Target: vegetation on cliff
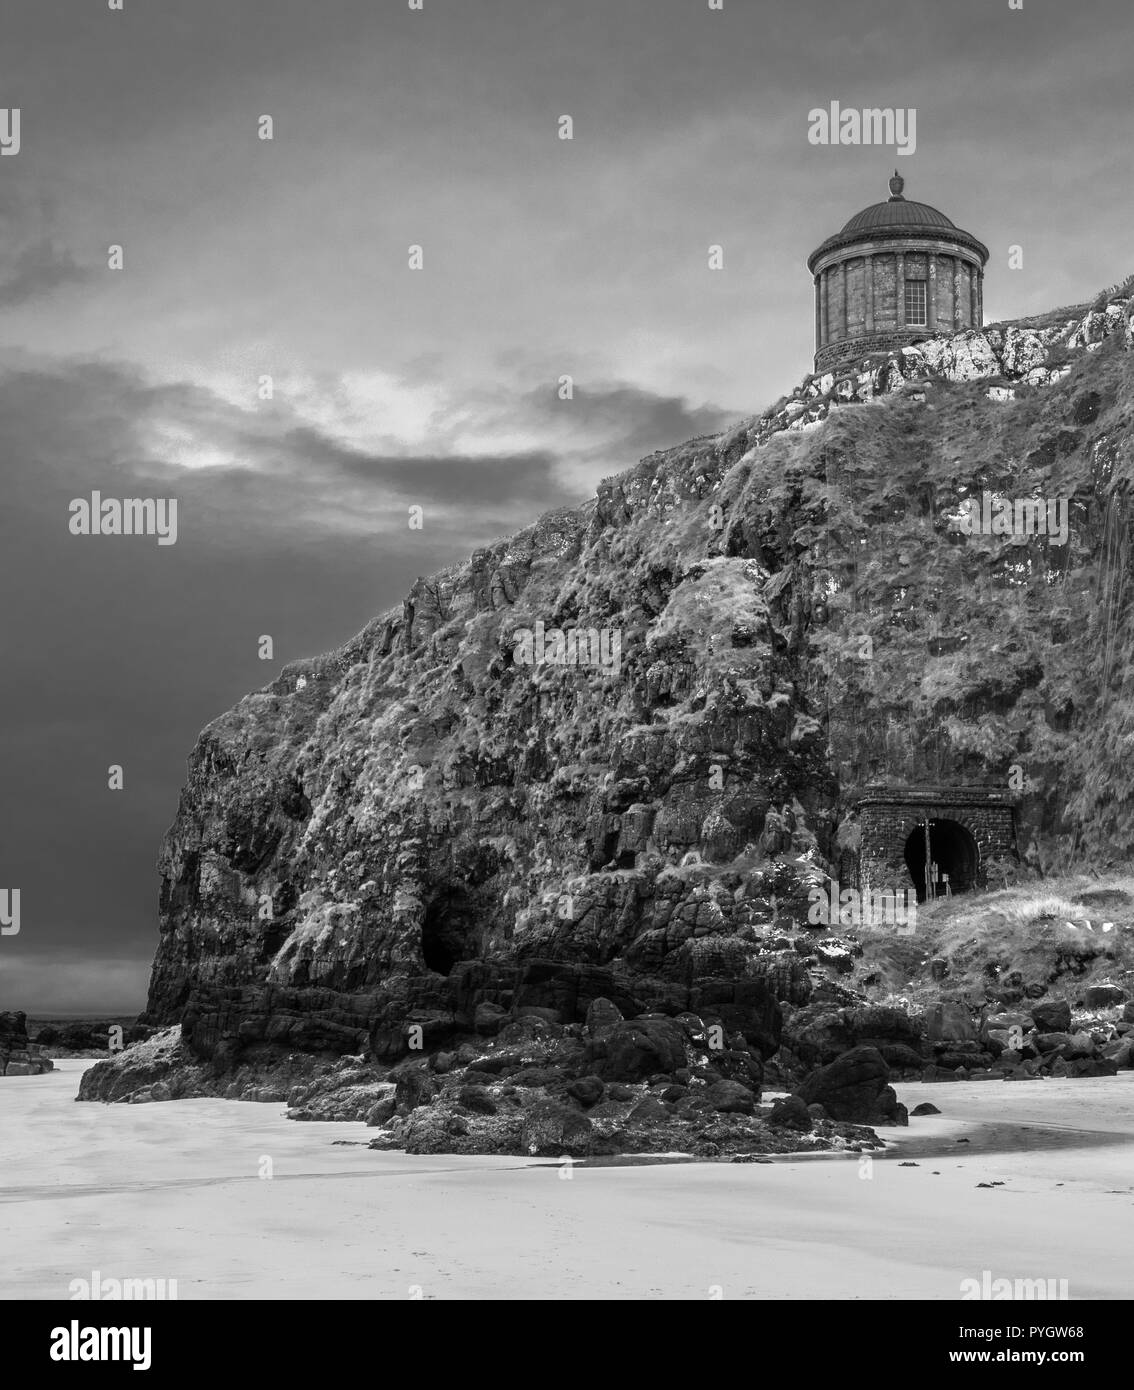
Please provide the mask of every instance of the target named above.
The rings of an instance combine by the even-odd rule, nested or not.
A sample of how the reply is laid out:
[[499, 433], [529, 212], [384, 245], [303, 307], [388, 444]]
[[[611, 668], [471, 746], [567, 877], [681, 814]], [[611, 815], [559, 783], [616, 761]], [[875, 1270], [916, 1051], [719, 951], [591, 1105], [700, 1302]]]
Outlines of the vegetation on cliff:
[[[1130, 283], [1074, 313], [962, 334], [867, 360], [839, 375], [811, 376], [768, 414], [645, 459], [577, 509], [563, 509], [427, 581], [336, 653], [292, 665], [203, 731], [162, 857], [161, 933], [146, 1021], [181, 1024], [188, 1051], [223, 1076], [265, 1049], [355, 1052], [397, 1062], [417, 1032], [429, 1050], [462, 1044], [488, 1009], [503, 1029], [534, 1008], [556, 1027], [579, 1027], [596, 1000], [612, 1000], [626, 1017], [692, 1015], [692, 1029], [720, 1025], [755, 1085], [779, 1044], [779, 1009], [852, 1006], [830, 982], [847, 967], [859, 989], [895, 990], [928, 939], [851, 946], [804, 929], [809, 889], [838, 868], [850, 808], [864, 785], [988, 784], [1015, 790], [1021, 860], [982, 867], [1004, 888], [1057, 871], [1100, 871], [1128, 860], [1134, 845], [1134, 786], [1121, 765], [1132, 746], [1130, 493], [1134, 454]], [[922, 1059], [904, 1026], [871, 1018], [834, 1029], [847, 1046], [878, 1046], [909, 1066]], [[1017, 499], [1053, 525], [1021, 534], [957, 524], [968, 505], [985, 517], [993, 498]], [[1024, 969], [1013, 955], [982, 981], [1004, 994], [1003, 976]], [[973, 953], [941, 932], [966, 976]]]

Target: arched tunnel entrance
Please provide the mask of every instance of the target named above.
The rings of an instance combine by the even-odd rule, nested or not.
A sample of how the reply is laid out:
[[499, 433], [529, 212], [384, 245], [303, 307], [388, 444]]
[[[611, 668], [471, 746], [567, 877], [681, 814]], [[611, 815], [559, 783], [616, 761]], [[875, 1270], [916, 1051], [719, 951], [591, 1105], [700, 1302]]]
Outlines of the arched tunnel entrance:
[[477, 958], [479, 953], [474, 906], [468, 895], [458, 888], [442, 890], [427, 906], [422, 926], [422, 953], [426, 968], [447, 976], [458, 962]]
[[950, 819], [933, 819], [917, 824], [905, 843], [904, 858], [916, 888], [918, 901], [969, 891], [976, 886], [979, 864], [979, 853], [973, 836], [961, 823]]

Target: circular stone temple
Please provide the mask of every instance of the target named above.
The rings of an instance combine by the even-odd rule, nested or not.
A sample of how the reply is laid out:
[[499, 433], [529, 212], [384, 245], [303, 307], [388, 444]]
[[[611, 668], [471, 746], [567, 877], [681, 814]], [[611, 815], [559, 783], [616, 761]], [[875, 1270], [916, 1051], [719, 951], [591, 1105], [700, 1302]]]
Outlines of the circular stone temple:
[[815, 371], [826, 371], [858, 358], [939, 334], [950, 334], [983, 324], [983, 272], [989, 253], [986, 246], [933, 207], [903, 198], [904, 179], [896, 172], [889, 182], [890, 198], [860, 211], [816, 249], [806, 262], [815, 283]]

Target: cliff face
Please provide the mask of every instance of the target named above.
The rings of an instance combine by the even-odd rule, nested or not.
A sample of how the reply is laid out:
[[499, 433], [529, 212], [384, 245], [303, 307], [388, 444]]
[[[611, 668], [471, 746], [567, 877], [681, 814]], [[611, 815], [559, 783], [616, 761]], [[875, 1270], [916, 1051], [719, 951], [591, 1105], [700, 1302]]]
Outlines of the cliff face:
[[[399, 1057], [416, 1025], [428, 1046], [526, 1005], [572, 1022], [600, 995], [629, 1012], [713, 1011], [767, 1056], [778, 1042], [778, 1001], [803, 1002], [810, 987], [776, 933], [806, 915], [807, 889], [838, 861], [840, 825], [852, 792], [869, 780], [1006, 783], [1013, 764], [1027, 769], [1019, 821], [1040, 859], [1067, 837], [1098, 862], [1128, 855], [1134, 841], [1134, 809], [1112, 753], [1134, 737], [1126, 671], [1129, 483], [1134, 467], [1131, 300], [1124, 291], [1061, 321], [986, 330], [871, 359], [841, 376], [810, 377], [771, 414], [650, 457], [577, 509], [563, 510], [427, 581], [336, 653], [295, 664], [202, 732], [162, 855], [161, 933], [145, 1020], [181, 1023], [191, 1049], [223, 1070], [255, 1043]], [[961, 501], [986, 492], [1069, 501], [1069, 540], [962, 534], [950, 520]]]

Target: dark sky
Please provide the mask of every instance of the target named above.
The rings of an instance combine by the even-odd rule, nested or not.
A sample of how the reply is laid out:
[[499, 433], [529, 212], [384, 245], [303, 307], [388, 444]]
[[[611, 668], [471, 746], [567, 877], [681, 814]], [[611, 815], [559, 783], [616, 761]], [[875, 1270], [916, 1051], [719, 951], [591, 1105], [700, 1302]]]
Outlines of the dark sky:
[[[934, 204], [990, 245], [985, 314], [1009, 317], [1082, 300], [1130, 272], [1130, 78], [1134, 9], [1127, 0], [1024, 0], [761, 0], [561, 0], [373, 0], [128, 0], [121, 14], [91, 0], [6, 5], [0, 59], [0, 103], [21, 110], [20, 153], [0, 158], [0, 662], [0, 888], [21, 890], [21, 933], [0, 938], [0, 1009], [137, 1011], [156, 940], [157, 856], [198, 730], [287, 661], [337, 646], [428, 572], [570, 500], [647, 454], [766, 407], [810, 367], [813, 298], [805, 255], [856, 210], [881, 198], [896, 163], [911, 197]], [[70, 535], [68, 504], [92, 492], [178, 499], [179, 540]], [[808, 111], [830, 104], [917, 108], [917, 151], [809, 145]], [[276, 661], [256, 659], [261, 633], [274, 635]], [[125, 766], [124, 790], [107, 789], [109, 764]], [[562, 373], [575, 377], [575, 400], [556, 398]], [[124, 246], [124, 270], [107, 269], [109, 245]], [[424, 530], [406, 528], [411, 504], [425, 507]], [[407, 269], [409, 245], [423, 246], [424, 270]], [[711, 244], [724, 247], [724, 270], [707, 269]], [[274, 118], [274, 140], [256, 139], [261, 115]], [[572, 115], [574, 140], [556, 138], [562, 114]], [[1023, 247], [1024, 269], [1008, 270], [1009, 246]], [[273, 400], [257, 399], [260, 376], [273, 377]]]

